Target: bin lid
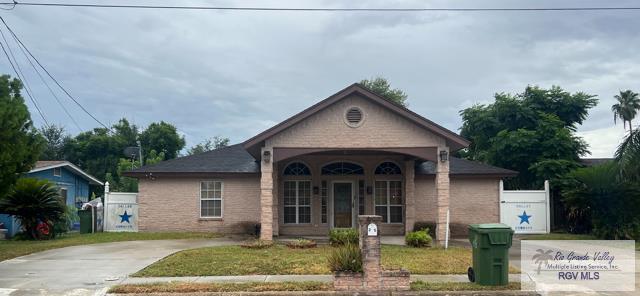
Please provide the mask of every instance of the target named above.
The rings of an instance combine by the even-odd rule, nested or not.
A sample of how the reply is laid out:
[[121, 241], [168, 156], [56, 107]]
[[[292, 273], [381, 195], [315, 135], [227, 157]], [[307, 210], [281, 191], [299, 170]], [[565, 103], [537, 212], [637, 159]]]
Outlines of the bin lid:
[[481, 233], [496, 232], [503, 232], [506, 230], [510, 230], [512, 231], [511, 227], [505, 224], [501, 223], [487, 223], [485, 224], [471, 224], [468, 226], [469, 230]]
[[511, 227], [505, 224], [501, 223], [488, 223], [484, 224], [473, 224], [476, 225], [476, 228], [481, 229], [510, 229]]

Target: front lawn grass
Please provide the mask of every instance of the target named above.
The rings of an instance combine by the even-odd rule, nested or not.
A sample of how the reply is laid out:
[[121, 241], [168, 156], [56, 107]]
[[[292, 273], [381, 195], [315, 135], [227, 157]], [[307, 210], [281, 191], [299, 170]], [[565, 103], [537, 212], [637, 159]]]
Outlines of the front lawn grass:
[[587, 234], [582, 234], [560, 233], [550, 233], [546, 234], [523, 235], [520, 240], [594, 240], [599, 239], [593, 235]]
[[[182, 251], [169, 256], [132, 275], [138, 277], [189, 276], [253, 275], [265, 275], [322, 274], [330, 274], [327, 261], [327, 256], [333, 247], [327, 246], [320, 246], [308, 249], [291, 249], [280, 244], [266, 249], [247, 249], [236, 246], [211, 247]], [[440, 248], [415, 248], [400, 246], [383, 245], [381, 258], [383, 269], [394, 269], [405, 268], [413, 274], [466, 274], [468, 268], [471, 264], [471, 250], [466, 248], [452, 247], [447, 250]]]
[[416, 281], [411, 283], [411, 290], [416, 291], [483, 291], [506, 290], [520, 290], [521, 288], [520, 282], [511, 282], [507, 285], [503, 286], [485, 286], [479, 285], [475, 283], [463, 282], [430, 282]]
[[146, 294], [153, 293], [186, 293], [209, 292], [259, 292], [282, 291], [328, 291], [333, 289], [332, 283], [316, 282], [310, 282], [258, 282], [236, 283], [193, 283], [177, 282], [163, 283], [118, 285], [110, 288], [109, 293], [119, 293], [123, 294], [134, 293]]
[[71, 246], [101, 243], [125, 241], [144, 240], [184, 239], [206, 239], [220, 237], [220, 235], [215, 233], [171, 232], [148, 233], [146, 232], [141, 233], [123, 232], [104, 232], [102, 233], [85, 234], [73, 233], [60, 235], [56, 239], [39, 241], [23, 240], [0, 240], [0, 261], [6, 260], [25, 255], [46, 250], [60, 248]]

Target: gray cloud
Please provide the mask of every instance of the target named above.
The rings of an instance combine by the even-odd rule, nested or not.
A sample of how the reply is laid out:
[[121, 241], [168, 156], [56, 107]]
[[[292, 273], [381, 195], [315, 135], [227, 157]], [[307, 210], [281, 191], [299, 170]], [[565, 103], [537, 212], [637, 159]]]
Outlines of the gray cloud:
[[[461, 126], [458, 111], [475, 103], [488, 103], [495, 92], [519, 92], [529, 83], [544, 86], [559, 85], [570, 91], [583, 91], [598, 95], [601, 101], [581, 130], [594, 139], [593, 132], [613, 126], [610, 110], [614, 94], [620, 89], [639, 89], [640, 62], [638, 26], [638, 12], [461, 12], [399, 13], [391, 14], [369, 13], [209, 12], [186, 11], [46, 8], [20, 7], [3, 15], [42, 62], [102, 121], [112, 123], [124, 116], [143, 126], [162, 119], [176, 124], [191, 145], [215, 135], [230, 136], [233, 142], [242, 141], [360, 79], [382, 75], [410, 95], [409, 104], [413, 110], [453, 130]], [[379, 1], [363, 4], [351, 4], [341, 1], [243, 1], [239, 2], [215, 2], [220, 5], [337, 7], [352, 5], [387, 7], [463, 7], [478, 7], [477, 1], [393, 1]], [[71, 132], [77, 132], [31, 71], [26, 71], [32, 86], [51, 121], [65, 125]], [[606, 6], [608, 1], [536, 1], [535, 6]], [[75, 107], [69, 105], [85, 130], [97, 125]], [[515, 6], [514, 1], [484, 1], [485, 6]], [[593, 140], [598, 156], [605, 156], [610, 149]], [[619, 1], [616, 6], [634, 6], [634, 1]], [[5, 73], [11, 73], [6, 62], [1, 62], [0, 69]]]

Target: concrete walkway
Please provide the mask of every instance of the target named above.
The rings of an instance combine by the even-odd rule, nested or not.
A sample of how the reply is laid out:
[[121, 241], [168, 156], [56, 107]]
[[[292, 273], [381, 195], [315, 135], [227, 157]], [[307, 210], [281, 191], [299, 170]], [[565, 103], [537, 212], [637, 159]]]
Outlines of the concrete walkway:
[[0, 295], [101, 295], [112, 285], [118, 284], [125, 280], [127, 276], [173, 253], [187, 249], [203, 247], [237, 244], [235, 240], [222, 238], [206, 240], [166, 240], [121, 242], [76, 246], [50, 250], [20, 257], [0, 262]]

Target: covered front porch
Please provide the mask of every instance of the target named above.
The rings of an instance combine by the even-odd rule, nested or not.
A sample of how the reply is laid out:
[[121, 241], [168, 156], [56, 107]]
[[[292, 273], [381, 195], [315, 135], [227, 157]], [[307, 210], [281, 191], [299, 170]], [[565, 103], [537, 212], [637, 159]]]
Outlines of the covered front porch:
[[270, 239], [274, 236], [326, 236], [332, 228], [355, 228], [358, 215], [378, 215], [384, 217], [379, 233], [384, 236], [400, 236], [411, 230], [420, 215], [416, 215], [416, 200], [425, 197], [416, 192], [416, 165], [429, 160], [437, 165], [437, 175], [431, 176], [430, 185], [436, 194], [434, 201], [427, 205], [435, 214], [431, 221], [437, 224], [437, 238], [444, 238], [444, 225], [449, 204], [449, 182], [448, 149], [434, 147], [414, 147], [410, 148], [345, 149], [328, 148], [263, 148], [261, 165], [261, 239]]

